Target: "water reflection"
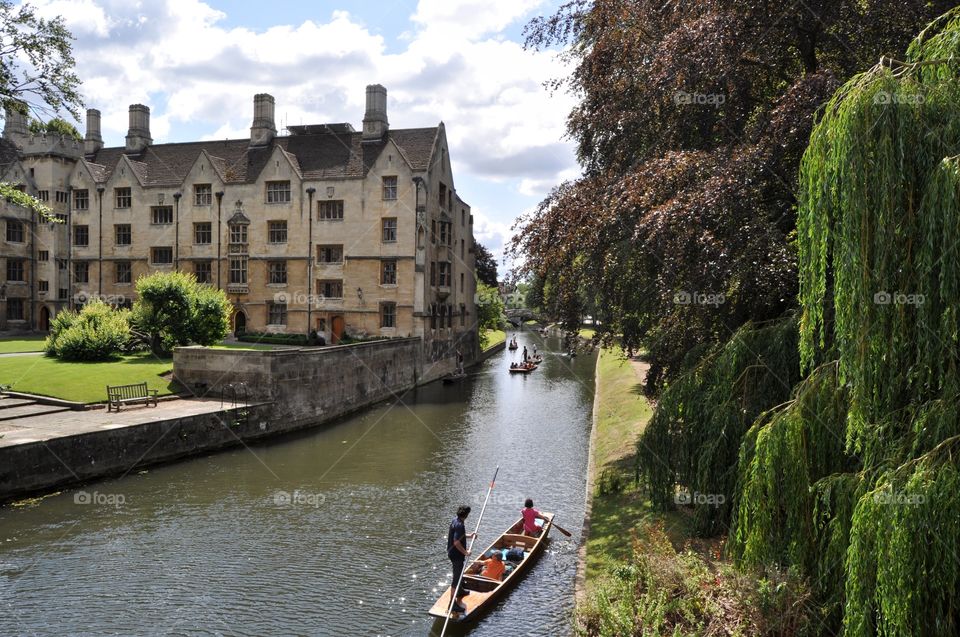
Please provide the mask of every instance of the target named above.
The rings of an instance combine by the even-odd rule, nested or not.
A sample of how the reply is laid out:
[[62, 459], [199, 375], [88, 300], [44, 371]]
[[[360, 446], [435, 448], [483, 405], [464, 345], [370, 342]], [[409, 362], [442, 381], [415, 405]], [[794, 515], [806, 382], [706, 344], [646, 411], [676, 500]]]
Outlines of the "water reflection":
[[[305, 432], [261, 445], [216, 454], [85, 487], [86, 493], [123, 494], [124, 505], [76, 504], [77, 490], [46, 498], [33, 507], [0, 509], [0, 634], [73, 635], [439, 635], [439, 627], [425, 612], [449, 580], [449, 564], [444, 555], [446, 527], [459, 503], [470, 503], [478, 513], [495, 465], [502, 467], [481, 531], [479, 545], [484, 545], [515, 520], [524, 497], [533, 497], [539, 509], [556, 512], [558, 523], [575, 532], [582, 524], [585, 471], [593, 386], [593, 356], [560, 357], [560, 343], [525, 332], [517, 340], [546, 354], [540, 369], [526, 377], [506, 373], [513, 352], [500, 353], [456, 385], [433, 384], [319, 431]], [[550, 635], [567, 633], [576, 560], [575, 542], [556, 534], [538, 564], [492, 611], [466, 629], [471, 635]], [[447, 634], [465, 634], [461, 627]]]

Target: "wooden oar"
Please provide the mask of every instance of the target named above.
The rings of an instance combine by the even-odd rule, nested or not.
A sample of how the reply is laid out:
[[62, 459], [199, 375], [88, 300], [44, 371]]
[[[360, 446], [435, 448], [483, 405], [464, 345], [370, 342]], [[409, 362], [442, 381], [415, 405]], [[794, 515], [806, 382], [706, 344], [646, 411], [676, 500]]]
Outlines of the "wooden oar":
[[[468, 555], [471, 550], [474, 543], [491, 493], [500, 467], [497, 465], [477, 521], [473, 536], [468, 540], [467, 549]], [[450, 603], [440, 637], [444, 637], [461, 584], [462, 585], [464, 573], [462, 571], [456, 587], [452, 590]]]
[[554, 528], [561, 532], [563, 534], [568, 537], [572, 537], [572, 534], [568, 531], [554, 522], [552, 522], [552, 528]]

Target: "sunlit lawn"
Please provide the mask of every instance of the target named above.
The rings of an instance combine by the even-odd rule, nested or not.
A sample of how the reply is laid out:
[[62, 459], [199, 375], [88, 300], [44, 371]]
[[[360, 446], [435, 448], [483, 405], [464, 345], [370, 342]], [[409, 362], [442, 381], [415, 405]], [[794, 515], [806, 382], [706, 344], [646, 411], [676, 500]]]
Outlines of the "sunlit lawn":
[[12, 390], [87, 403], [106, 401], [106, 386], [138, 383], [146, 380], [150, 389], [157, 389], [160, 396], [176, 392], [176, 384], [159, 376], [172, 370], [172, 359], [159, 359], [148, 352], [124, 357], [108, 362], [67, 362], [45, 356], [27, 357], [0, 357], [0, 385], [10, 385]]
[[654, 519], [647, 498], [633, 484], [636, 443], [652, 414], [651, 404], [640, 394], [640, 380], [631, 363], [621, 357], [619, 350], [602, 349], [597, 367], [598, 389], [593, 458], [594, 462], [592, 475], [595, 486], [604, 470], [619, 472], [629, 485], [622, 493], [602, 496], [593, 494], [589, 539], [586, 551], [586, 576], [588, 586], [630, 556], [632, 533], [642, 521]]
[[12, 338], [0, 338], [0, 354], [5, 353], [37, 352], [42, 351], [45, 338], [45, 336], [27, 336]]
[[597, 331], [591, 328], [581, 328], [579, 331], [579, 335], [583, 338], [588, 339], [592, 339]]
[[486, 330], [487, 340], [484, 349], [487, 350], [501, 343], [505, 342], [506, 338], [506, 332], [501, 330]]

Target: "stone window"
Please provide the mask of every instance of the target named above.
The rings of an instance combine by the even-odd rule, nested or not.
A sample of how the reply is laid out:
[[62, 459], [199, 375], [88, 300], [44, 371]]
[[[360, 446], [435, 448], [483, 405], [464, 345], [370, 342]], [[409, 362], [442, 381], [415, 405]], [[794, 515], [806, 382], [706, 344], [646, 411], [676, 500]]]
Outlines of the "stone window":
[[194, 205], [199, 206], [210, 206], [212, 203], [212, 184], [194, 184]]
[[73, 237], [74, 245], [78, 247], [85, 247], [89, 245], [89, 225], [75, 225], [73, 228]]
[[115, 283], [120, 284], [128, 284], [132, 283], [132, 267], [130, 261], [117, 261], [114, 266], [115, 272]]
[[439, 262], [439, 270], [438, 285], [441, 287], [449, 287], [452, 282], [451, 264], [448, 262]]
[[430, 285], [435, 287], [437, 278], [437, 262], [431, 262], [430, 266]]
[[447, 198], [447, 188], [445, 184], [441, 183], [439, 185], [438, 199], [439, 201], [439, 205], [442, 209], [445, 206]]
[[229, 263], [229, 283], [236, 285], [243, 285], [247, 284], [247, 257], [231, 257]]
[[383, 196], [383, 200], [397, 200], [397, 190], [398, 178], [395, 176], [382, 176]]
[[268, 261], [268, 284], [287, 284], [287, 265], [286, 261]]
[[270, 181], [266, 182], [266, 203], [270, 204], [281, 203], [289, 203], [291, 200], [290, 180], [283, 181]]
[[382, 221], [382, 240], [384, 243], [395, 242], [397, 241], [397, 218], [394, 217], [390, 218], [384, 218]]
[[234, 224], [230, 226], [230, 244], [243, 244], [247, 243], [247, 226], [244, 224]]
[[153, 247], [151, 250], [151, 263], [155, 265], [167, 265], [173, 263], [173, 247]]
[[278, 244], [287, 243], [287, 223], [284, 219], [277, 221], [268, 221], [268, 242], [272, 244]]
[[89, 262], [74, 262], [74, 282], [84, 284], [89, 282]]
[[396, 303], [390, 302], [385, 302], [380, 304], [380, 328], [396, 328]]
[[343, 284], [342, 280], [317, 280], [317, 294], [323, 298], [336, 299], [343, 299]]
[[161, 225], [172, 224], [174, 220], [173, 206], [154, 206], [150, 208], [152, 212], [151, 223], [155, 225]]
[[446, 309], [447, 323], [447, 327], [452, 329], [453, 323], [453, 306], [447, 303]]
[[68, 193], [64, 191], [55, 191], [55, 199], [56, 203], [69, 203]]
[[14, 259], [8, 258], [6, 261], [6, 280], [13, 282], [21, 282], [25, 281], [24, 268], [24, 260], [20, 259]]
[[23, 243], [25, 239], [24, 225], [21, 221], [11, 220], [6, 220], [6, 240], [9, 242]]
[[386, 259], [381, 261], [381, 284], [386, 285], [396, 285], [397, 281], [397, 261], [394, 259]]
[[38, 280], [37, 284], [37, 288], [39, 293], [49, 293], [49, 281], [45, 280]]
[[6, 319], [10, 321], [19, 321], [24, 320], [24, 306], [23, 299], [19, 298], [7, 298], [6, 315]]
[[461, 226], [465, 226], [465, 209], [461, 209]]
[[199, 222], [194, 224], [194, 243], [198, 245], [207, 245], [212, 243], [212, 226], [211, 222]]
[[430, 232], [431, 243], [436, 244], [437, 234], [437, 224], [436, 220], [431, 220], [431, 234]]
[[120, 246], [129, 246], [132, 242], [132, 233], [130, 224], [114, 224], [115, 238], [115, 245]]
[[74, 199], [73, 208], [79, 211], [85, 211], [89, 209], [89, 191], [86, 189], [73, 190]]
[[45, 262], [49, 261], [49, 251], [47, 250], [42, 250], [38, 251], [38, 261], [43, 262]]
[[466, 308], [465, 304], [460, 303], [460, 325], [461, 327], [465, 326], [466, 312]]
[[49, 202], [49, 190], [41, 190], [37, 192], [37, 199], [43, 202]]
[[131, 188], [128, 187], [114, 188], [115, 200], [115, 207], [123, 209], [131, 207], [132, 199]]
[[59, 288], [58, 291], [58, 299], [64, 300], [67, 299], [68, 293], [68, 289], [66, 288]]
[[464, 274], [462, 271], [460, 274], [460, 289], [462, 293], [465, 289], [464, 284]]
[[212, 265], [210, 261], [196, 261], [194, 264], [194, 273], [196, 278], [199, 283], [204, 283], [208, 284], [212, 282]]
[[318, 220], [325, 221], [342, 221], [344, 217], [344, 200], [327, 200], [318, 202]]
[[268, 324], [273, 325], [287, 325], [287, 303], [280, 303], [272, 302], [268, 304]]
[[464, 239], [460, 239], [460, 257], [461, 261], [463, 261], [465, 257], [465, 243]]
[[321, 264], [339, 264], [343, 262], [343, 246], [342, 245], [321, 245], [317, 246], [317, 262]]

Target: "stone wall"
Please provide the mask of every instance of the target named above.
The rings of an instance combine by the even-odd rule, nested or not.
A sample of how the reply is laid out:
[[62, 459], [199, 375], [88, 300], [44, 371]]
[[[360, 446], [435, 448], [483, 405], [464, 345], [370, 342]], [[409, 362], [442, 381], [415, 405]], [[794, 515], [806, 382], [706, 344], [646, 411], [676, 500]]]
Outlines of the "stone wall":
[[176, 348], [174, 355], [174, 376], [189, 390], [200, 396], [229, 394], [231, 385], [250, 401], [274, 401], [275, 417], [294, 425], [331, 419], [374, 403], [394, 397], [417, 385], [435, 380], [454, 370], [456, 360], [450, 357], [433, 363], [425, 354], [420, 338], [403, 338], [348, 345], [317, 348], [296, 348], [266, 351], [192, 347]]
[[31, 493], [41, 492], [111, 476], [124, 475], [138, 468], [240, 444], [239, 442], [279, 434], [283, 425], [272, 417], [272, 405], [266, 404], [144, 423], [69, 436], [54, 437], [47, 440], [0, 447], [0, 503]]

